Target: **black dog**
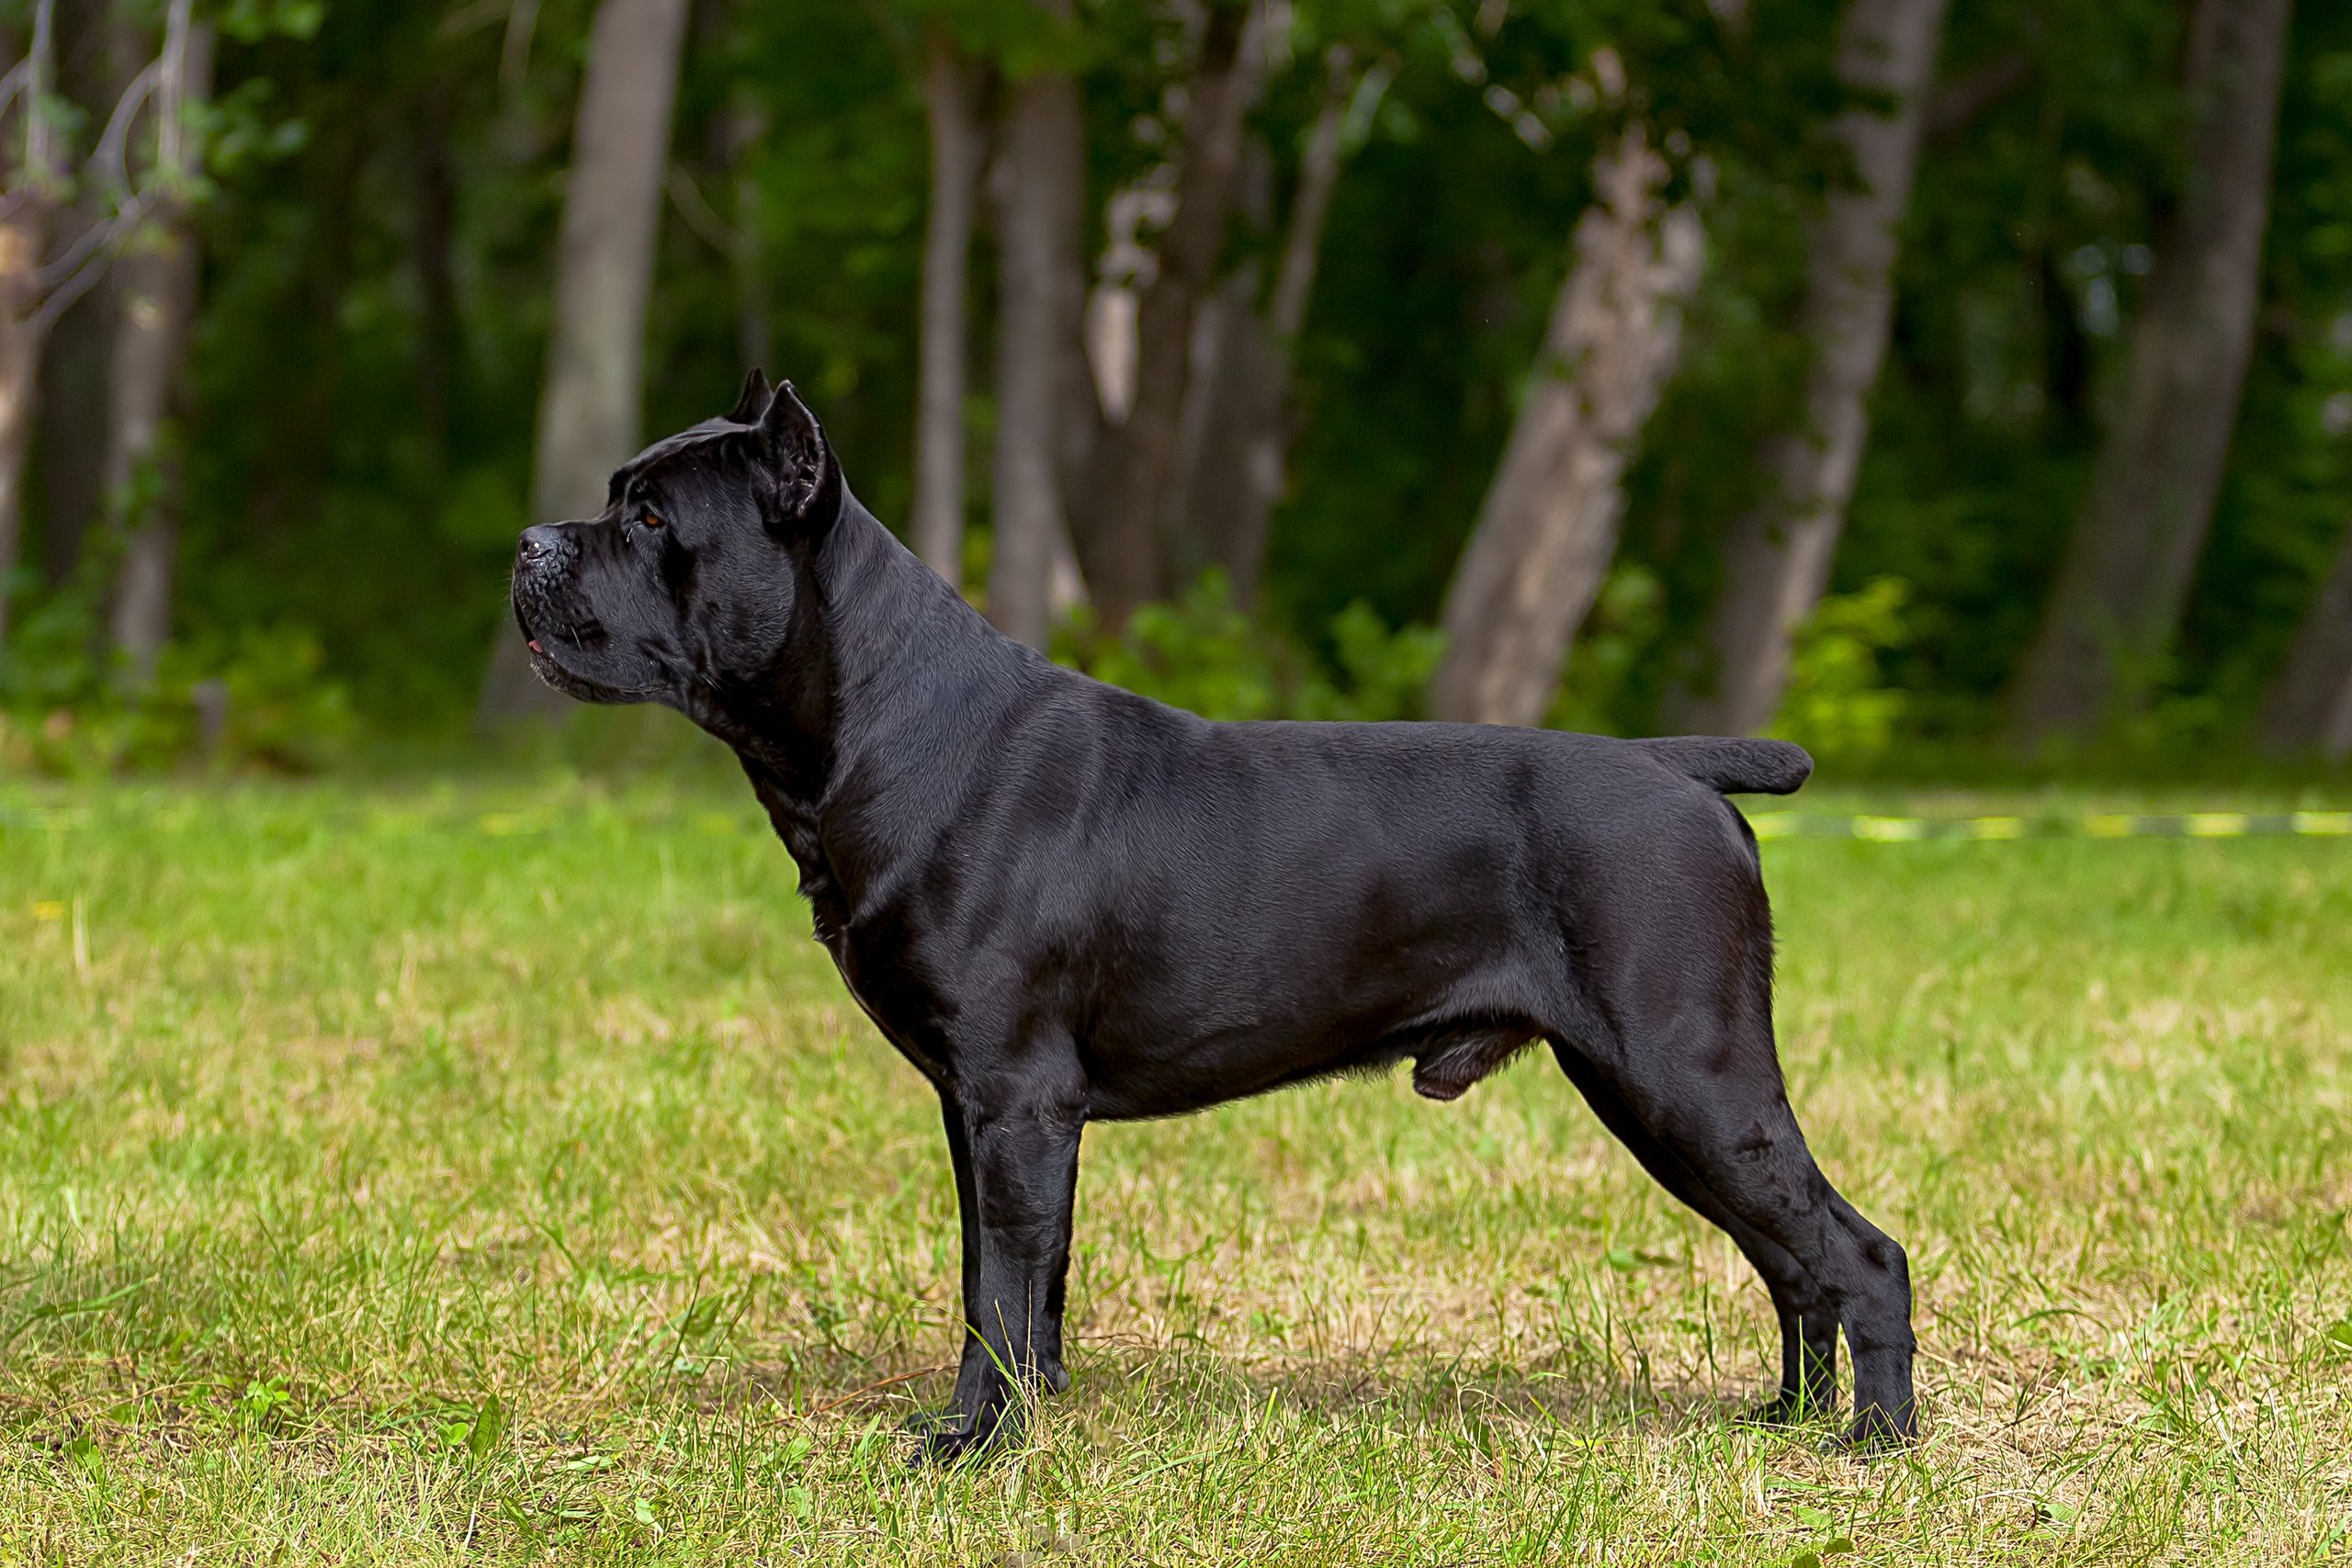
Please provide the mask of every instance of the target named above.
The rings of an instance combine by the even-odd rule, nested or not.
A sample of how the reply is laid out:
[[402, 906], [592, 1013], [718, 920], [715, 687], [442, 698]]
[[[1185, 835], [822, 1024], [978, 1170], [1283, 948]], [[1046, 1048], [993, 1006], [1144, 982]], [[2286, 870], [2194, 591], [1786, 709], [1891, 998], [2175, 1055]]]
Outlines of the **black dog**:
[[1770, 1021], [1771, 931], [1754, 840], [1723, 792], [1790, 793], [1809, 774], [1810, 758], [1787, 743], [1695, 738], [1642, 742], [1510, 728], [1417, 724], [1210, 723], [1065, 671], [996, 632], [852, 498], [818, 424], [787, 384], [772, 394], [755, 372], [734, 412], [653, 446], [613, 476], [605, 513], [523, 534], [512, 604], [542, 679], [584, 701], [667, 703], [731, 746], [799, 870], [818, 932], [861, 1006], [939, 1092], [961, 1207], [966, 1341], [954, 1404], [924, 1440], [934, 1459], [981, 1448], [1016, 1430], [1026, 1394], [1066, 1386], [1061, 1332], [1080, 1134], [1088, 1120], [1169, 1116], [1323, 1076], [1411, 1062], [1418, 1091], [1450, 1100], [1536, 1039], [1654, 1178], [1734, 1238], [1768, 1284], [1783, 1336], [1781, 1387], [1758, 1416], [1775, 1421], [1831, 1404], [1840, 1327], [1855, 1359], [1855, 1446], [1904, 1440], [1915, 1430], [1906, 1255], [1844, 1201], [1814, 1163], [1785, 1096]]

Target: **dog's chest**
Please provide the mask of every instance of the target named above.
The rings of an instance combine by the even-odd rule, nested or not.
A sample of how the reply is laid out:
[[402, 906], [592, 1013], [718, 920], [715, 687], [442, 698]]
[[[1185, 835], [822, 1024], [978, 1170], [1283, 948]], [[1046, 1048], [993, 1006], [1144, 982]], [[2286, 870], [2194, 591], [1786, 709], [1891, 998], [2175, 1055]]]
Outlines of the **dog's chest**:
[[880, 1032], [920, 1071], [935, 1084], [944, 1084], [954, 1077], [953, 1065], [940, 1053], [926, 1047], [917, 1016], [924, 1010], [910, 1002], [902, 985], [894, 979], [888, 967], [862, 962], [856, 946], [839, 919], [828, 922], [820, 912], [817, 935], [831, 954], [849, 993]]

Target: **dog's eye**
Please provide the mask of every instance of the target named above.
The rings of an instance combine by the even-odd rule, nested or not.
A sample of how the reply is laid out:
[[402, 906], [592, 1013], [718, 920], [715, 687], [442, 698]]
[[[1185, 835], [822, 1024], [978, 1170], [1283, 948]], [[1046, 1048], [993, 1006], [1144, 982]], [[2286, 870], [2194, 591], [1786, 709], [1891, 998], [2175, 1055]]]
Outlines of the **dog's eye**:
[[649, 529], [657, 530], [665, 526], [664, 521], [660, 515], [648, 512], [640, 518], [641, 525]]

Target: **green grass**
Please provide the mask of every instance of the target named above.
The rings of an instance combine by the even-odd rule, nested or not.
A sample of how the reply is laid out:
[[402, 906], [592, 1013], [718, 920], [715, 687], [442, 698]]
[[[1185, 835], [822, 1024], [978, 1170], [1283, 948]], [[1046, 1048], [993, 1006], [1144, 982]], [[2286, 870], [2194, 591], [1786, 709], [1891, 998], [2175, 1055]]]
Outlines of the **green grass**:
[[1173, 1123], [1091, 1129], [1080, 1188], [1072, 1393], [1046, 1405], [1025, 1452], [986, 1469], [908, 1473], [894, 1423], [946, 1384], [956, 1224], [933, 1100], [843, 997], [747, 798], [559, 782], [427, 791], [125, 789], [0, 798], [0, 1562], [728, 1561], [734, 1563], [2297, 1562], [2352, 1548], [2352, 840], [1770, 844], [1765, 852], [1782, 928], [1781, 1032], [1793, 1098], [1826, 1168], [1913, 1256], [1928, 1441], [1910, 1457], [1865, 1467], [1724, 1419], [1763, 1384], [1771, 1329], [1761, 1290], [1727, 1244], [1655, 1190], [1540, 1056], [1442, 1108], [1394, 1082], [1323, 1085]]

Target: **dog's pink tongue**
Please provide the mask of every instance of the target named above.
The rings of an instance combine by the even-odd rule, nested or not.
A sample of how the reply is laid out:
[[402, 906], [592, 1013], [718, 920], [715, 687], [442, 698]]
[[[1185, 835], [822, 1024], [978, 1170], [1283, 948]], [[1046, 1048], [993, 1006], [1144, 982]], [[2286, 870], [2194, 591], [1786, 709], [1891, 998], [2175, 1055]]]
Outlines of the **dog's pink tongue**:
[[536, 638], [528, 639], [528, 646], [533, 652], [537, 653], [543, 652], [541, 646]]

